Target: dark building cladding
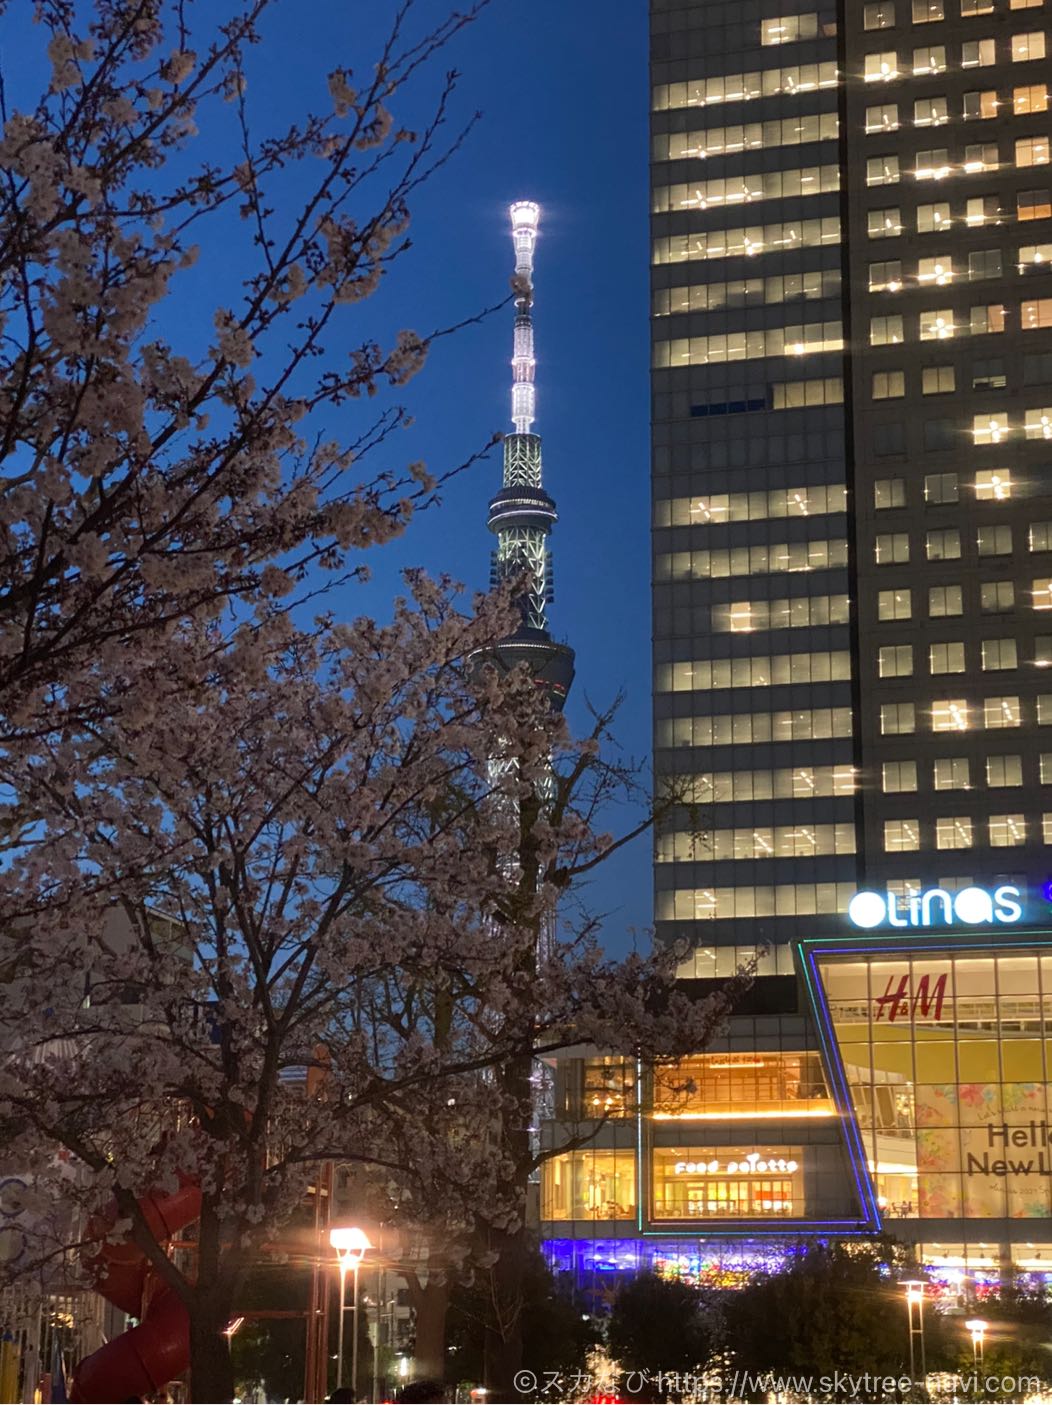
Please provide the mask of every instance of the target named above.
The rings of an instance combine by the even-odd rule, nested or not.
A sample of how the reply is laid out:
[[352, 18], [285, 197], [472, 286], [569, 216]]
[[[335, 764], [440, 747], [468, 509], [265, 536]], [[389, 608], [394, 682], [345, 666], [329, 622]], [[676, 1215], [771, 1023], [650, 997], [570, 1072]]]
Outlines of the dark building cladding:
[[697, 1282], [732, 1283], [778, 1260], [796, 1235], [890, 1233], [912, 1244], [934, 1292], [965, 1303], [1008, 1275], [1052, 1285], [1052, 1154], [1030, 1129], [1052, 1127], [1052, 972], [1047, 845], [1052, 836], [1052, 597], [1052, 183], [1047, 0], [651, 0], [651, 169], [654, 746], [656, 782], [674, 776], [692, 801], [655, 836], [655, 922], [659, 940], [684, 942], [680, 975], [700, 991], [755, 958], [759, 977], [722, 1037], [674, 1069], [646, 1070], [623, 1052], [582, 1048], [556, 1069], [556, 1114], [544, 1132], [555, 1154], [542, 1170], [542, 1221], [551, 1259], [589, 1282], [646, 1265]]
[[807, 0], [652, 0], [653, 590], [655, 761], [657, 774], [687, 778], [706, 823], [686, 815], [657, 839], [655, 920], [662, 938], [688, 937], [697, 950], [683, 974], [723, 975], [761, 943], [772, 944], [761, 969], [789, 973], [788, 941], [835, 929], [854, 889], [1043, 883], [1052, 818], [1052, 683], [1052, 503], [1052, 221], [1046, 9], [1032, 0], [885, 0], [804, 10]]
[[538, 686], [546, 689], [553, 707], [562, 710], [574, 676], [574, 650], [552, 638], [546, 612], [554, 597], [551, 557], [547, 539], [557, 518], [555, 503], [542, 486], [542, 453], [540, 436], [532, 432], [535, 410], [533, 331], [533, 262], [540, 210], [534, 202], [516, 202], [509, 210], [516, 255], [512, 414], [514, 432], [504, 438], [502, 487], [490, 501], [487, 526], [498, 538], [491, 565], [491, 586], [508, 579], [522, 582], [521, 599], [522, 623], [511, 637], [502, 641], [496, 650], [497, 659], [509, 669], [525, 662]]

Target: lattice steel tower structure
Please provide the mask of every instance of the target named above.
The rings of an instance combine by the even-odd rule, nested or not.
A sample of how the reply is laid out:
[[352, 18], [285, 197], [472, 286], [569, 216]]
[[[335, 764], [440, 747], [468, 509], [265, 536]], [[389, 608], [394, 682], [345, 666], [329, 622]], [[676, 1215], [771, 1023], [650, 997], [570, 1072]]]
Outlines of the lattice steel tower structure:
[[552, 565], [548, 539], [557, 515], [554, 499], [542, 487], [542, 453], [540, 436], [532, 431], [535, 415], [535, 362], [533, 344], [533, 265], [540, 210], [534, 202], [520, 201], [509, 207], [515, 254], [515, 319], [513, 352], [512, 421], [515, 429], [504, 440], [502, 487], [489, 502], [488, 528], [498, 537], [491, 564], [491, 585], [513, 578], [524, 582], [521, 600], [522, 622], [513, 635], [502, 641], [496, 653], [507, 668], [527, 662], [538, 685], [546, 687], [554, 707], [562, 709], [574, 676], [574, 650], [552, 639], [547, 610], [553, 599]]

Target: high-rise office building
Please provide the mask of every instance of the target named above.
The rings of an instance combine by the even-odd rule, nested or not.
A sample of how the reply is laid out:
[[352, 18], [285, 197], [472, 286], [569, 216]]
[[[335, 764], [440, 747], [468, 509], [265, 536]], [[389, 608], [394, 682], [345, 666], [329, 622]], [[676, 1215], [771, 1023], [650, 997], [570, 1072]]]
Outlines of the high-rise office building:
[[547, 1167], [543, 1211], [555, 1261], [595, 1274], [644, 1262], [694, 1278], [749, 1271], [798, 1234], [891, 1232], [908, 1241], [946, 1292], [1007, 1273], [1048, 1275], [1052, 1210], [1052, 886], [1052, 553], [1052, 61], [1046, 0], [651, 0], [654, 755], [658, 784], [674, 783], [682, 798], [655, 838], [655, 919], [659, 940], [683, 942], [682, 977], [704, 983], [754, 959], [760, 975], [724, 1038], [673, 1074], [641, 1070], [608, 1051], [587, 1051], [560, 1071], [558, 1137], [602, 1111], [595, 1141]]
[[665, 834], [656, 853], [656, 917], [662, 933], [693, 938], [699, 976], [730, 969], [733, 949], [773, 943], [764, 969], [791, 970], [785, 943], [842, 912], [856, 886], [874, 886], [907, 896], [927, 886], [1043, 880], [1052, 815], [1052, 696], [1043, 667], [1052, 661], [1052, 428], [1052, 211], [1045, 8], [1016, 0], [881, 0], [803, 12], [803, 3], [654, 0], [652, 53], [653, 415], [655, 749], [657, 772], [688, 779], [698, 811]]

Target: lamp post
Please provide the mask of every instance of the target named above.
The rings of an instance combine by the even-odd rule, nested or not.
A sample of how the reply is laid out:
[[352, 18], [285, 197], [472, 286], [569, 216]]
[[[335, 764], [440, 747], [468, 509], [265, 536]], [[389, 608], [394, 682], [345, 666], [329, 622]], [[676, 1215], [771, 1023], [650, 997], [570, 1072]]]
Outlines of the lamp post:
[[358, 1363], [358, 1334], [359, 1274], [360, 1264], [365, 1252], [373, 1247], [366, 1233], [358, 1227], [337, 1227], [330, 1229], [330, 1244], [336, 1250], [340, 1276], [340, 1302], [337, 1368], [337, 1389], [343, 1385], [345, 1302], [346, 1277], [348, 1269], [353, 1270], [353, 1313], [354, 1319], [352, 1345], [352, 1389], [357, 1397]]
[[984, 1363], [984, 1338], [988, 1323], [980, 1319], [969, 1319], [964, 1325], [971, 1335], [973, 1351], [973, 1366], [978, 1371]]
[[909, 1339], [910, 1365], [910, 1381], [916, 1381], [916, 1364], [915, 1339], [919, 1339], [921, 1373], [922, 1379], [926, 1379], [926, 1367], [923, 1322], [923, 1302], [924, 1282], [919, 1280], [911, 1280], [903, 1284], [906, 1293]]

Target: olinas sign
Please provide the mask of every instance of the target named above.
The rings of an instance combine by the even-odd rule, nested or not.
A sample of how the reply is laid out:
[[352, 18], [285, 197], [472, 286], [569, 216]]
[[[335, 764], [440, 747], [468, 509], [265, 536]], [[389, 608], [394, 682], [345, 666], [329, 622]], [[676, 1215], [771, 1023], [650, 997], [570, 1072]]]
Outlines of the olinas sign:
[[848, 905], [848, 918], [854, 926], [865, 929], [882, 927], [922, 929], [927, 928], [992, 924], [1013, 925], [1023, 919], [1022, 891], [1016, 886], [1002, 885], [992, 890], [972, 886], [953, 893], [937, 887], [908, 896], [886, 892], [864, 891], [854, 894]]

